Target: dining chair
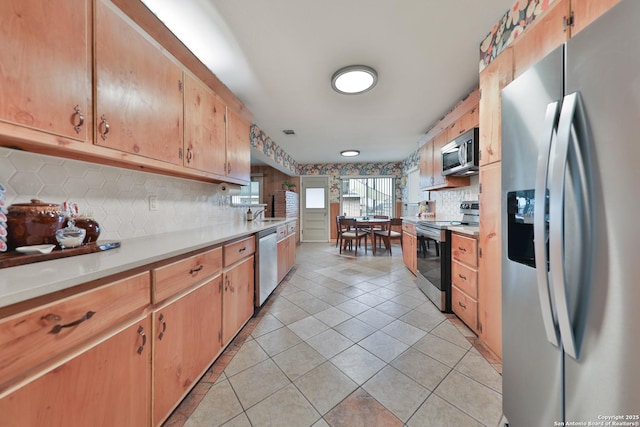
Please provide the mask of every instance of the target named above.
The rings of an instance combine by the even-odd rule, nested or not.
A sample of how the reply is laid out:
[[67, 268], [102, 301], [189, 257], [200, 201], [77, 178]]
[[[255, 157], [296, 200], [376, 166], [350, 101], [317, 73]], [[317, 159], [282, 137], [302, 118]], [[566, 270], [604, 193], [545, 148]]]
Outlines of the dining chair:
[[345, 216], [341, 215], [337, 215], [335, 225], [336, 223], [336, 246], [337, 248], [340, 240], [340, 235], [341, 231], [340, 226], [340, 219], [345, 218]]
[[[375, 243], [375, 239], [379, 238], [385, 243], [385, 247], [388, 247], [390, 257], [392, 254], [392, 240], [399, 240], [402, 248], [402, 218], [392, 218], [383, 230], [376, 230], [374, 233], [374, 245]], [[399, 225], [399, 231], [395, 231], [394, 227], [398, 228]]]
[[355, 253], [357, 256], [358, 245], [363, 237], [365, 241], [365, 254], [367, 249], [366, 248], [368, 232], [358, 229], [356, 220], [352, 218], [346, 218], [342, 217], [344, 218], [339, 219], [339, 226], [340, 254], [344, 248], [346, 251], [346, 246], [347, 242], [351, 243], [355, 241]]

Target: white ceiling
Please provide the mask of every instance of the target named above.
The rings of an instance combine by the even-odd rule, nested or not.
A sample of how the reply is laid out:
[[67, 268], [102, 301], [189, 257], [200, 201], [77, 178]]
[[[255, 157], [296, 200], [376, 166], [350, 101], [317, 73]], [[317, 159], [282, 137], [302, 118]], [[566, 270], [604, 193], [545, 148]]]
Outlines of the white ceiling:
[[[144, 0], [145, 4], [234, 92], [253, 114], [255, 123], [299, 163], [398, 161], [406, 158], [417, 148], [419, 137], [478, 85], [479, 45], [493, 26], [512, 5], [514, 0], [185, 0]], [[331, 89], [330, 78], [337, 69], [352, 64], [369, 65], [377, 70], [379, 77], [375, 89], [360, 95], [341, 95]], [[348, 160], [338, 155], [342, 149], [359, 149], [362, 155]], [[281, 132], [292, 128], [296, 134], [290, 137]]]

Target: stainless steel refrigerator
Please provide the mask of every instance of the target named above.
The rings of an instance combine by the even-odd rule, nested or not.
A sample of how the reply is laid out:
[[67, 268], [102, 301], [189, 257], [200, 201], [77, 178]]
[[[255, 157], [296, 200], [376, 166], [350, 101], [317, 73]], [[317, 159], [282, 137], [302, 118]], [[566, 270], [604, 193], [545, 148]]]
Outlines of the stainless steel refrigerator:
[[503, 411], [511, 427], [578, 425], [640, 425], [640, 26], [640, 0], [623, 1], [565, 44], [516, 79], [502, 91], [502, 196], [503, 251], [502, 260], [503, 308]]

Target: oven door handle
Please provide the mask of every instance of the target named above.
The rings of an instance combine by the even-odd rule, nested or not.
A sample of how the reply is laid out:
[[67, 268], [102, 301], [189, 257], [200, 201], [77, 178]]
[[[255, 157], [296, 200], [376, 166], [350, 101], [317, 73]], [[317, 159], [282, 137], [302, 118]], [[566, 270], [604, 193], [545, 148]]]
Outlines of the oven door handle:
[[548, 105], [546, 110], [542, 133], [540, 135], [534, 198], [535, 203], [534, 210], [534, 240], [535, 260], [539, 299], [541, 308], [543, 323], [548, 341], [557, 348], [560, 344], [557, 320], [552, 308], [550, 282], [548, 271], [547, 239], [549, 238], [546, 225], [546, 216], [548, 173], [551, 145], [556, 132], [559, 118], [559, 100]]

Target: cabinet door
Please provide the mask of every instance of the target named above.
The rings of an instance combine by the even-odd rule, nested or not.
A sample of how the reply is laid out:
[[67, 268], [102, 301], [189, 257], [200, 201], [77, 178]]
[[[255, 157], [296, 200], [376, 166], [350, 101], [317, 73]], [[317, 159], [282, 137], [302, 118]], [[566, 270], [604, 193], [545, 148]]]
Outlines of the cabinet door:
[[0, 400], [0, 411], [3, 425], [16, 426], [150, 426], [151, 351], [149, 319], [145, 318], [32, 382], [5, 397]]
[[442, 159], [441, 150], [449, 141], [447, 132], [442, 132], [433, 138], [433, 165], [432, 169], [433, 173], [432, 186], [441, 186], [445, 184], [446, 180], [445, 176], [442, 175]]
[[287, 272], [288, 244], [289, 240], [285, 236], [285, 238], [277, 242], [277, 247], [278, 261], [277, 272], [278, 284], [284, 278]]
[[61, 0], [44, 1], [32, 0], [0, 0], [0, 57], [2, 61], [0, 84], [2, 91], [0, 98], [0, 120], [83, 141], [88, 140], [91, 127], [91, 52], [90, 3], [86, 0], [71, 1]]
[[154, 415], [153, 424], [158, 425], [165, 420], [175, 407], [197, 381], [219, 353], [222, 347], [221, 337], [222, 307], [222, 275], [218, 275], [199, 288], [154, 313], [154, 350], [153, 364], [154, 386]]
[[223, 290], [223, 344], [227, 344], [253, 314], [254, 306], [254, 257], [253, 255], [239, 263], [224, 273]]
[[250, 123], [234, 111], [228, 108], [227, 113], [227, 176], [249, 183], [250, 179]]
[[95, 143], [113, 149], [175, 164], [182, 165], [182, 128], [183, 114], [182, 69], [162, 52], [159, 47], [120, 11], [106, 0], [97, 0], [96, 4], [95, 37], [96, 108], [96, 132]]
[[577, 1], [573, 1], [571, 5], [574, 16], [574, 24], [571, 30], [571, 35], [572, 37], [588, 26], [588, 25], [615, 5], [621, 1], [619, 0], [579, 0]]
[[226, 133], [225, 120], [226, 106], [214, 93], [211, 89], [192, 76], [185, 74], [184, 132], [184, 166], [224, 176]]
[[517, 77], [568, 39], [569, 33], [565, 27], [565, 20], [569, 15], [569, 0], [557, 0], [550, 4], [548, 9], [539, 17], [514, 41], [513, 46], [514, 63], [515, 77]]
[[297, 233], [293, 232], [289, 237], [289, 254], [288, 261], [289, 263], [287, 271], [291, 270], [295, 264], [296, 260], [296, 243]]
[[484, 166], [501, 160], [501, 91], [513, 78], [513, 52], [510, 47], [501, 53], [495, 60], [480, 73], [480, 87], [481, 93], [479, 109], [479, 130], [480, 156], [479, 163], [481, 168]]
[[477, 105], [468, 111], [452, 124], [448, 129], [448, 140], [450, 141], [478, 126], [479, 120], [479, 109]]
[[419, 188], [427, 188], [433, 186], [433, 141], [430, 141], [425, 144], [419, 149]]
[[403, 233], [403, 242], [402, 246], [403, 254], [403, 259], [404, 263], [407, 267], [413, 274], [417, 274], [417, 238], [411, 234]]
[[502, 337], [501, 306], [501, 208], [501, 163], [499, 162], [481, 169], [480, 173], [481, 193], [479, 194], [481, 215], [480, 219], [478, 271], [478, 316], [480, 337], [490, 349], [500, 357]]

